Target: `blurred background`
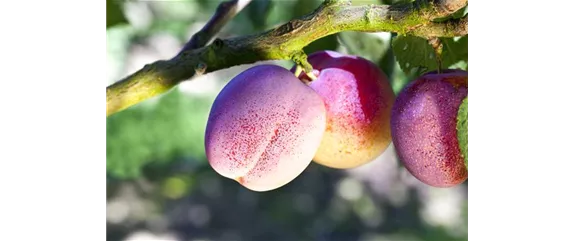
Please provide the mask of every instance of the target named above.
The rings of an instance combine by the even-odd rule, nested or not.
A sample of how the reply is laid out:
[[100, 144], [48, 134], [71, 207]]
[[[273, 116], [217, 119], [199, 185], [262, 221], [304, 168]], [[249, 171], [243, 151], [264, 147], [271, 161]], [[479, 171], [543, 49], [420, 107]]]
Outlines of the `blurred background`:
[[[335, 170], [312, 163], [301, 175], [289, 184], [273, 191], [262, 193], [252, 192], [238, 184], [215, 173], [207, 162], [203, 145], [205, 127], [211, 105], [217, 94], [230, 79], [253, 65], [243, 65], [207, 74], [181, 84], [171, 91], [107, 118], [107, 240], [116, 241], [265, 241], [269, 240], [368, 241], [436, 241], [467, 240], [467, 183], [448, 189], [433, 188], [418, 181], [401, 166], [392, 145], [376, 160], [358, 168], [347, 170]], [[107, 86], [153, 61], [172, 58], [191, 36], [207, 22], [221, 1], [210, 0], [146, 1], [108, 1], [108, 19], [115, 19], [114, 24], [107, 27]], [[392, 35], [387, 33], [367, 33], [345, 32], [320, 39], [304, 49], [308, 54], [318, 50], [327, 49], [361, 56], [377, 63], [390, 78], [395, 92], [400, 91], [406, 83], [417, 76], [403, 73], [390, 50]], [[311, 12], [323, 1], [317, 0], [254, 0], [223, 28], [218, 37], [225, 38], [252, 34], [273, 28], [289, 20]], [[394, 1], [361, 1], [354, 0], [353, 5], [389, 3]], [[269, 61], [256, 64], [271, 63], [291, 68], [291, 61]], [[467, 68], [466, 62], [457, 65]]]

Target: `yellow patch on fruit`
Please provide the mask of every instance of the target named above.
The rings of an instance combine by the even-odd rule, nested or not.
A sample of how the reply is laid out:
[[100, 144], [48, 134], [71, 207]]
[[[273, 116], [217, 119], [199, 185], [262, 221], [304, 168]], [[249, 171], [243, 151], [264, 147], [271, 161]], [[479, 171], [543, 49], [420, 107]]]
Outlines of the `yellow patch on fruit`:
[[[322, 141], [313, 161], [317, 163], [331, 168], [344, 169], [354, 168], [370, 162], [382, 154], [389, 145], [391, 141], [390, 122], [382, 120], [378, 120], [368, 126], [358, 127], [352, 127], [338, 123], [330, 123], [330, 128], [324, 134]], [[355, 128], [365, 130], [358, 133]]]

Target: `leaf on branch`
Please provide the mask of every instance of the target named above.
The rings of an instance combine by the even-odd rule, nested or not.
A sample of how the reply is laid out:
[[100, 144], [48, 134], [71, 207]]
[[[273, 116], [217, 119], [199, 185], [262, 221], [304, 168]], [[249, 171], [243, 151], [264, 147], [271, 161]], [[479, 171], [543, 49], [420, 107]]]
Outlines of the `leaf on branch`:
[[468, 13], [468, 6], [465, 7], [452, 14], [451, 17], [453, 19], [458, 19], [463, 17], [467, 15]]
[[106, 0], [106, 28], [110, 28], [116, 25], [123, 24], [129, 23], [128, 22], [123, 12], [123, 10], [121, 6], [121, 2], [118, 0]]
[[[443, 67], [444, 68], [458, 64], [457, 68], [466, 69], [467, 64], [468, 60], [468, 35], [463, 37], [447, 38], [439, 38], [443, 44], [443, 51], [442, 55]], [[463, 65], [458, 65], [462, 61]]]
[[464, 157], [465, 164], [468, 169], [468, 97], [463, 100], [463, 101], [460, 106], [458, 111], [457, 122], [457, 136], [461, 152]]
[[392, 49], [401, 68], [407, 75], [415, 72], [419, 75], [426, 72], [436, 70], [438, 69], [435, 52], [431, 45], [429, 45], [427, 40], [423, 38], [412, 36], [398, 36], [392, 40]]
[[[398, 62], [402, 70], [407, 74], [413, 73], [419, 75], [431, 71], [438, 70], [438, 65], [435, 52], [433, 48], [426, 39], [412, 36], [398, 36], [393, 39], [392, 48]], [[445, 69], [456, 64], [460, 68], [465, 69], [466, 64], [462, 64], [468, 61], [468, 36], [463, 37], [447, 38], [440, 38], [443, 45], [442, 52], [442, 68]]]

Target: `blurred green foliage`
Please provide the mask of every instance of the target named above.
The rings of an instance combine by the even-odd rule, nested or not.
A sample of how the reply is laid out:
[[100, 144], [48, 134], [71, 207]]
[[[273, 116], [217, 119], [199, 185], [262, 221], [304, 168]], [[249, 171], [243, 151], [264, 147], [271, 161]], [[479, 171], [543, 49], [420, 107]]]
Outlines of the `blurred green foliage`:
[[121, 2], [118, 2], [118, 0], [106, 0], [106, 28], [108, 28], [119, 24], [123, 24], [127, 23], [127, 20], [124, 15], [123, 11], [121, 7]]
[[389, 47], [389, 43], [378, 37], [373, 36], [366, 33], [349, 31], [345, 32], [338, 33], [339, 39], [340, 37], [342, 43], [347, 47], [348, 52], [354, 55], [360, 56], [375, 63], [377, 63], [383, 58]]
[[274, 1], [266, 0], [254, 0], [246, 7], [244, 11], [248, 14], [250, 23], [252, 24], [255, 29], [260, 31], [263, 30], [268, 26], [267, 21], [270, 15], [271, 10], [274, 6]]
[[[235, 182], [220, 176], [207, 164], [204, 147], [204, 132], [211, 105], [219, 88], [233, 77], [220, 72], [208, 74], [216, 87], [201, 94], [189, 94], [180, 87], [156, 98], [148, 100], [107, 118], [107, 158], [108, 240], [124, 240], [132, 233], [143, 230], [155, 233], [169, 232], [176, 233], [180, 240], [280, 240], [361, 241], [420, 240], [437, 241], [466, 240], [466, 229], [459, 236], [444, 227], [425, 223], [420, 216], [425, 202], [414, 187], [408, 187], [406, 204], [399, 206], [392, 205], [387, 196], [377, 196], [372, 188], [361, 181], [362, 195], [356, 200], [347, 200], [341, 197], [339, 183], [349, 178], [347, 173], [313, 164], [299, 177], [289, 184], [275, 191], [262, 193], [248, 191]], [[203, 0], [118, 2], [107, 0], [107, 37], [109, 61], [120, 70], [112, 76], [115, 82], [130, 73], [124, 71], [139, 53], [140, 44], [154, 36], [167, 33], [183, 45], [195, 30], [209, 19], [221, 1]], [[411, 51], [391, 51], [405, 46], [391, 43], [402, 37], [353, 32], [329, 35], [304, 48], [306, 53], [327, 49], [361, 56], [374, 62], [387, 74], [396, 93], [417, 76], [410, 66], [404, 67], [405, 59], [412, 61], [425, 50], [425, 45], [417, 45], [417, 40], [409, 44]], [[218, 36], [225, 38], [252, 34], [273, 28], [289, 20], [310, 13], [320, 4], [321, 0], [254, 0], [221, 30]], [[466, 68], [468, 55], [466, 47], [468, 42], [466, 38], [444, 39], [444, 62]], [[353, 5], [389, 3], [398, 1], [354, 0]], [[430, 69], [437, 62], [429, 58], [417, 64], [420, 69]], [[125, 8], [126, 4], [136, 5], [146, 14]], [[111, 207], [110, 203], [127, 202], [123, 209]], [[148, 15], [152, 17], [147, 24], [134, 25]], [[289, 68], [293, 63], [279, 60], [276, 64]], [[144, 47], [155, 51], [163, 48], [161, 44]], [[466, 225], [466, 200], [462, 208], [464, 225]], [[371, 225], [368, 220], [383, 220]], [[405, 171], [400, 166], [396, 172]]]
[[[166, 162], [180, 156], [190, 156], [204, 161], [205, 155], [203, 145], [205, 127], [209, 110], [211, 99], [183, 96], [179, 91], [173, 90], [161, 97], [151, 106], [131, 108], [107, 118], [107, 169], [110, 174], [116, 177], [127, 178], [134, 178], [140, 175], [142, 166], [151, 162]], [[150, 105], [150, 103], [141, 103], [141, 105]]]

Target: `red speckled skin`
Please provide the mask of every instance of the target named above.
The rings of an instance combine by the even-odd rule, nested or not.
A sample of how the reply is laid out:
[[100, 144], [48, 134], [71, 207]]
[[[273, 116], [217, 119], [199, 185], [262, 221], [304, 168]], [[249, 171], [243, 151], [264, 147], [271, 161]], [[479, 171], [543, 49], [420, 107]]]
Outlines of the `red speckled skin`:
[[458, 142], [456, 126], [458, 109], [462, 101], [468, 94], [467, 72], [460, 70], [445, 70], [440, 75], [435, 72], [425, 74], [407, 85], [397, 97], [393, 110], [391, 122], [393, 141], [398, 155], [403, 164], [411, 174], [424, 183], [436, 187], [450, 187], [464, 182], [467, 178], [467, 172]]
[[236, 180], [249, 189], [256, 191], [266, 191], [278, 188], [288, 183], [301, 174], [310, 163], [319, 145], [326, 127], [326, 113], [324, 105], [319, 96], [310, 88], [299, 80], [288, 70], [274, 65], [260, 65], [251, 68], [239, 74], [228, 83], [218, 95], [212, 107], [206, 129], [205, 142], [206, 154], [212, 168], [221, 175]]
[[[391, 142], [390, 118], [391, 110], [395, 97], [387, 77], [377, 66], [365, 59], [357, 56], [345, 55], [332, 51], [320, 51], [309, 55], [308, 61], [313, 67], [318, 78], [310, 83], [310, 87], [314, 89], [324, 100], [327, 110], [327, 129], [320, 147], [315, 156], [314, 161], [325, 166], [343, 169], [357, 167], [373, 160], [378, 156], [382, 154]], [[299, 77], [303, 79], [309, 79], [304, 73]]]

